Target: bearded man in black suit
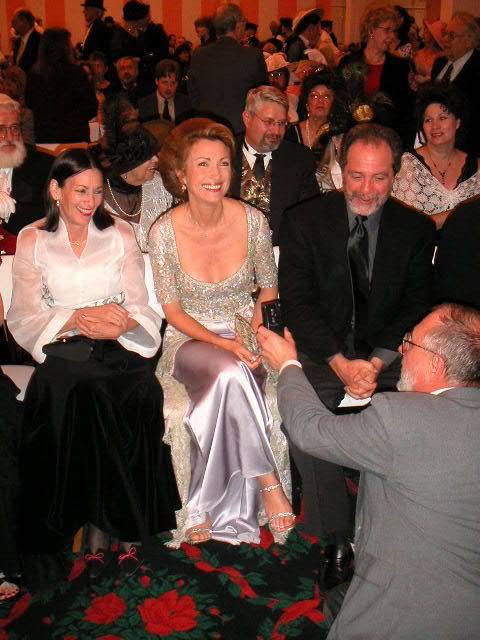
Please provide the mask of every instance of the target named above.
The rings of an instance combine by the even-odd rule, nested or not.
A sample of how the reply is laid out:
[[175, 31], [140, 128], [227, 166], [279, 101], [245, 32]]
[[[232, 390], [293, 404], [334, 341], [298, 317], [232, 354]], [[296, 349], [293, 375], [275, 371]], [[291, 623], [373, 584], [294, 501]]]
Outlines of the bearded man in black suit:
[[0, 94], [0, 220], [5, 220], [3, 228], [16, 235], [25, 226], [44, 216], [43, 202], [43, 193], [54, 157], [36, 150], [34, 146], [25, 145], [22, 139], [20, 124], [20, 105], [4, 94]]
[[[400, 137], [392, 130], [373, 123], [353, 127], [344, 137], [340, 160], [343, 173], [344, 192], [331, 192], [295, 207], [285, 215], [280, 234], [279, 290], [283, 305], [285, 322], [295, 339], [305, 374], [324, 404], [332, 410], [336, 409], [346, 390], [353, 398], [361, 400], [370, 397], [375, 390], [394, 390], [400, 373], [398, 346], [404, 336], [430, 309], [432, 262], [435, 228], [431, 221], [389, 197], [394, 176], [400, 167], [401, 149]], [[351, 508], [341, 467], [312, 457], [292, 446], [293, 456], [303, 480], [306, 533], [328, 538], [327, 565], [323, 586], [327, 588], [345, 580], [348, 575], [350, 557], [348, 542], [353, 526]]]
[[287, 124], [288, 101], [284, 93], [270, 85], [250, 90], [247, 97], [243, 118], [246, 133], [237, 137], [237, 148], [231, 192], [234, 197], [238, 197], [263, 211], [269, 220], [273, 235], [272, 240], [274, 245], [278, 245], [278, 237], [281, 220], [286, 209], [319, 194], [318, 184], [315, 175], [315, 155], [303, 145], [283, 140]]

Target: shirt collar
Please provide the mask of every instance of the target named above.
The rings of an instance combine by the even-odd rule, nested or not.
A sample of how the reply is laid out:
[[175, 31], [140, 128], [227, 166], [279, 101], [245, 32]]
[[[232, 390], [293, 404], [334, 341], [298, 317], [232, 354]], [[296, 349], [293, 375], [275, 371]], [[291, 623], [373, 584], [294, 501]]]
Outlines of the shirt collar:
[[432, 392], [429, 393], [432, 395], [438, 395], [442, 393], [451, 389], [453, 389], [456, 387], [447, 387], [445, 388], [444, 388], [432, 391]]
[[[383, 210], [383, 205], [375, 212], [365, 217], [365, 223], [368, 229], [372, 230], [379, 227], [381, 215]], [[353, 228], [357, 214], [356, 215], [353, 211], [352, 212], [347, 202], [347, 208], [349, 227], [350, 231]]]
[[451, 63], [453, 64], [453, 68], [452, 72], [451, 79], [455, 78], [472, 55], [474, 50], [472, 49], [456, 60], [452, 63], [449, 59], [447, 63], [446, 68], [447, 70]]
[[21, 37], [21, 40], [26, 43], [30, 35], [34, 30], [33, 26], [28, 32]]
[[252, 169], [254, 163], [256, 158], [255, 154], [260, 153], [264, 153], [264, 164], [266, 169], [270, 161], [272, 156], [272, 152], [259, 152], [249, 145], [245, 137], [244, 141], [244, 145], [243, 150], [249, 164]]

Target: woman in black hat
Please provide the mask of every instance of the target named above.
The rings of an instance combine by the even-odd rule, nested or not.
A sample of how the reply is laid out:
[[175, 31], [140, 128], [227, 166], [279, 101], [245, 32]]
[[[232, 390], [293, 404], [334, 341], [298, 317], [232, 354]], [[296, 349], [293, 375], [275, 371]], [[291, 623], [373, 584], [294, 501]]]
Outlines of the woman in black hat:
[[172, 206], [173, 198], [165, 188], [161, 176], [157, 170], [159, 145], [155, 137], [135, 120], [120, 125], [123, 118], [120, 113], [127, 104], [120, 96], [108, 100], [104, 107], [106, 134], [106, 144], [103, 161], [106, 176], [104, 191], [106, 208], [110, 213], [127, 221], [133, 226], [141, 252], [147, 252], [148, 234], [153, 223], [161, 214]]

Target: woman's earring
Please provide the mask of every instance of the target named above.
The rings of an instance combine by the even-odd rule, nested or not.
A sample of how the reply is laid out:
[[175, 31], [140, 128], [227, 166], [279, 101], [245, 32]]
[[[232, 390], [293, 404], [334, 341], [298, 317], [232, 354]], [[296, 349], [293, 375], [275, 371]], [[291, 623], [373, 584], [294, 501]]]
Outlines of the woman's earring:
[[59, 209], [60, 207], [60, 202], [58, 198], [56, 200], [56, 204]]

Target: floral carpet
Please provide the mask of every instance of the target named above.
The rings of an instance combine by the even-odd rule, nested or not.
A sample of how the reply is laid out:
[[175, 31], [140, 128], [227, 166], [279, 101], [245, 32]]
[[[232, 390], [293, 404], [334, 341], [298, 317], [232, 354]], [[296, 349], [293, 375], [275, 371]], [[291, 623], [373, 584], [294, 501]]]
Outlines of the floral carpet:
[[162, 638], [173, 640], [285, 640], [292, 638], [323, 640], [328, 632], [321, 609], [322, 598], [315, 580], [319, 554], [319, 539], [304, 535], [300, 521], [285, 545], [276, 545], [269, 530], [262, 528], [260, 544], [234, 546], [214, 541], [197, 546], [185, 544], [177, 551], [164, 546], [165, 537], [153, 539], [144, 547], [145, 563], [135, 575], [124, 581], [117, 579], [114, 563], [108, 567], [100, 580], [93, 586], [87, 582], [83, 557], [70, 554], [64, 560], [62, 572], [48, 585], [24, 594], [12, 604], [0, 606], [0, 640], [136, 640]]

